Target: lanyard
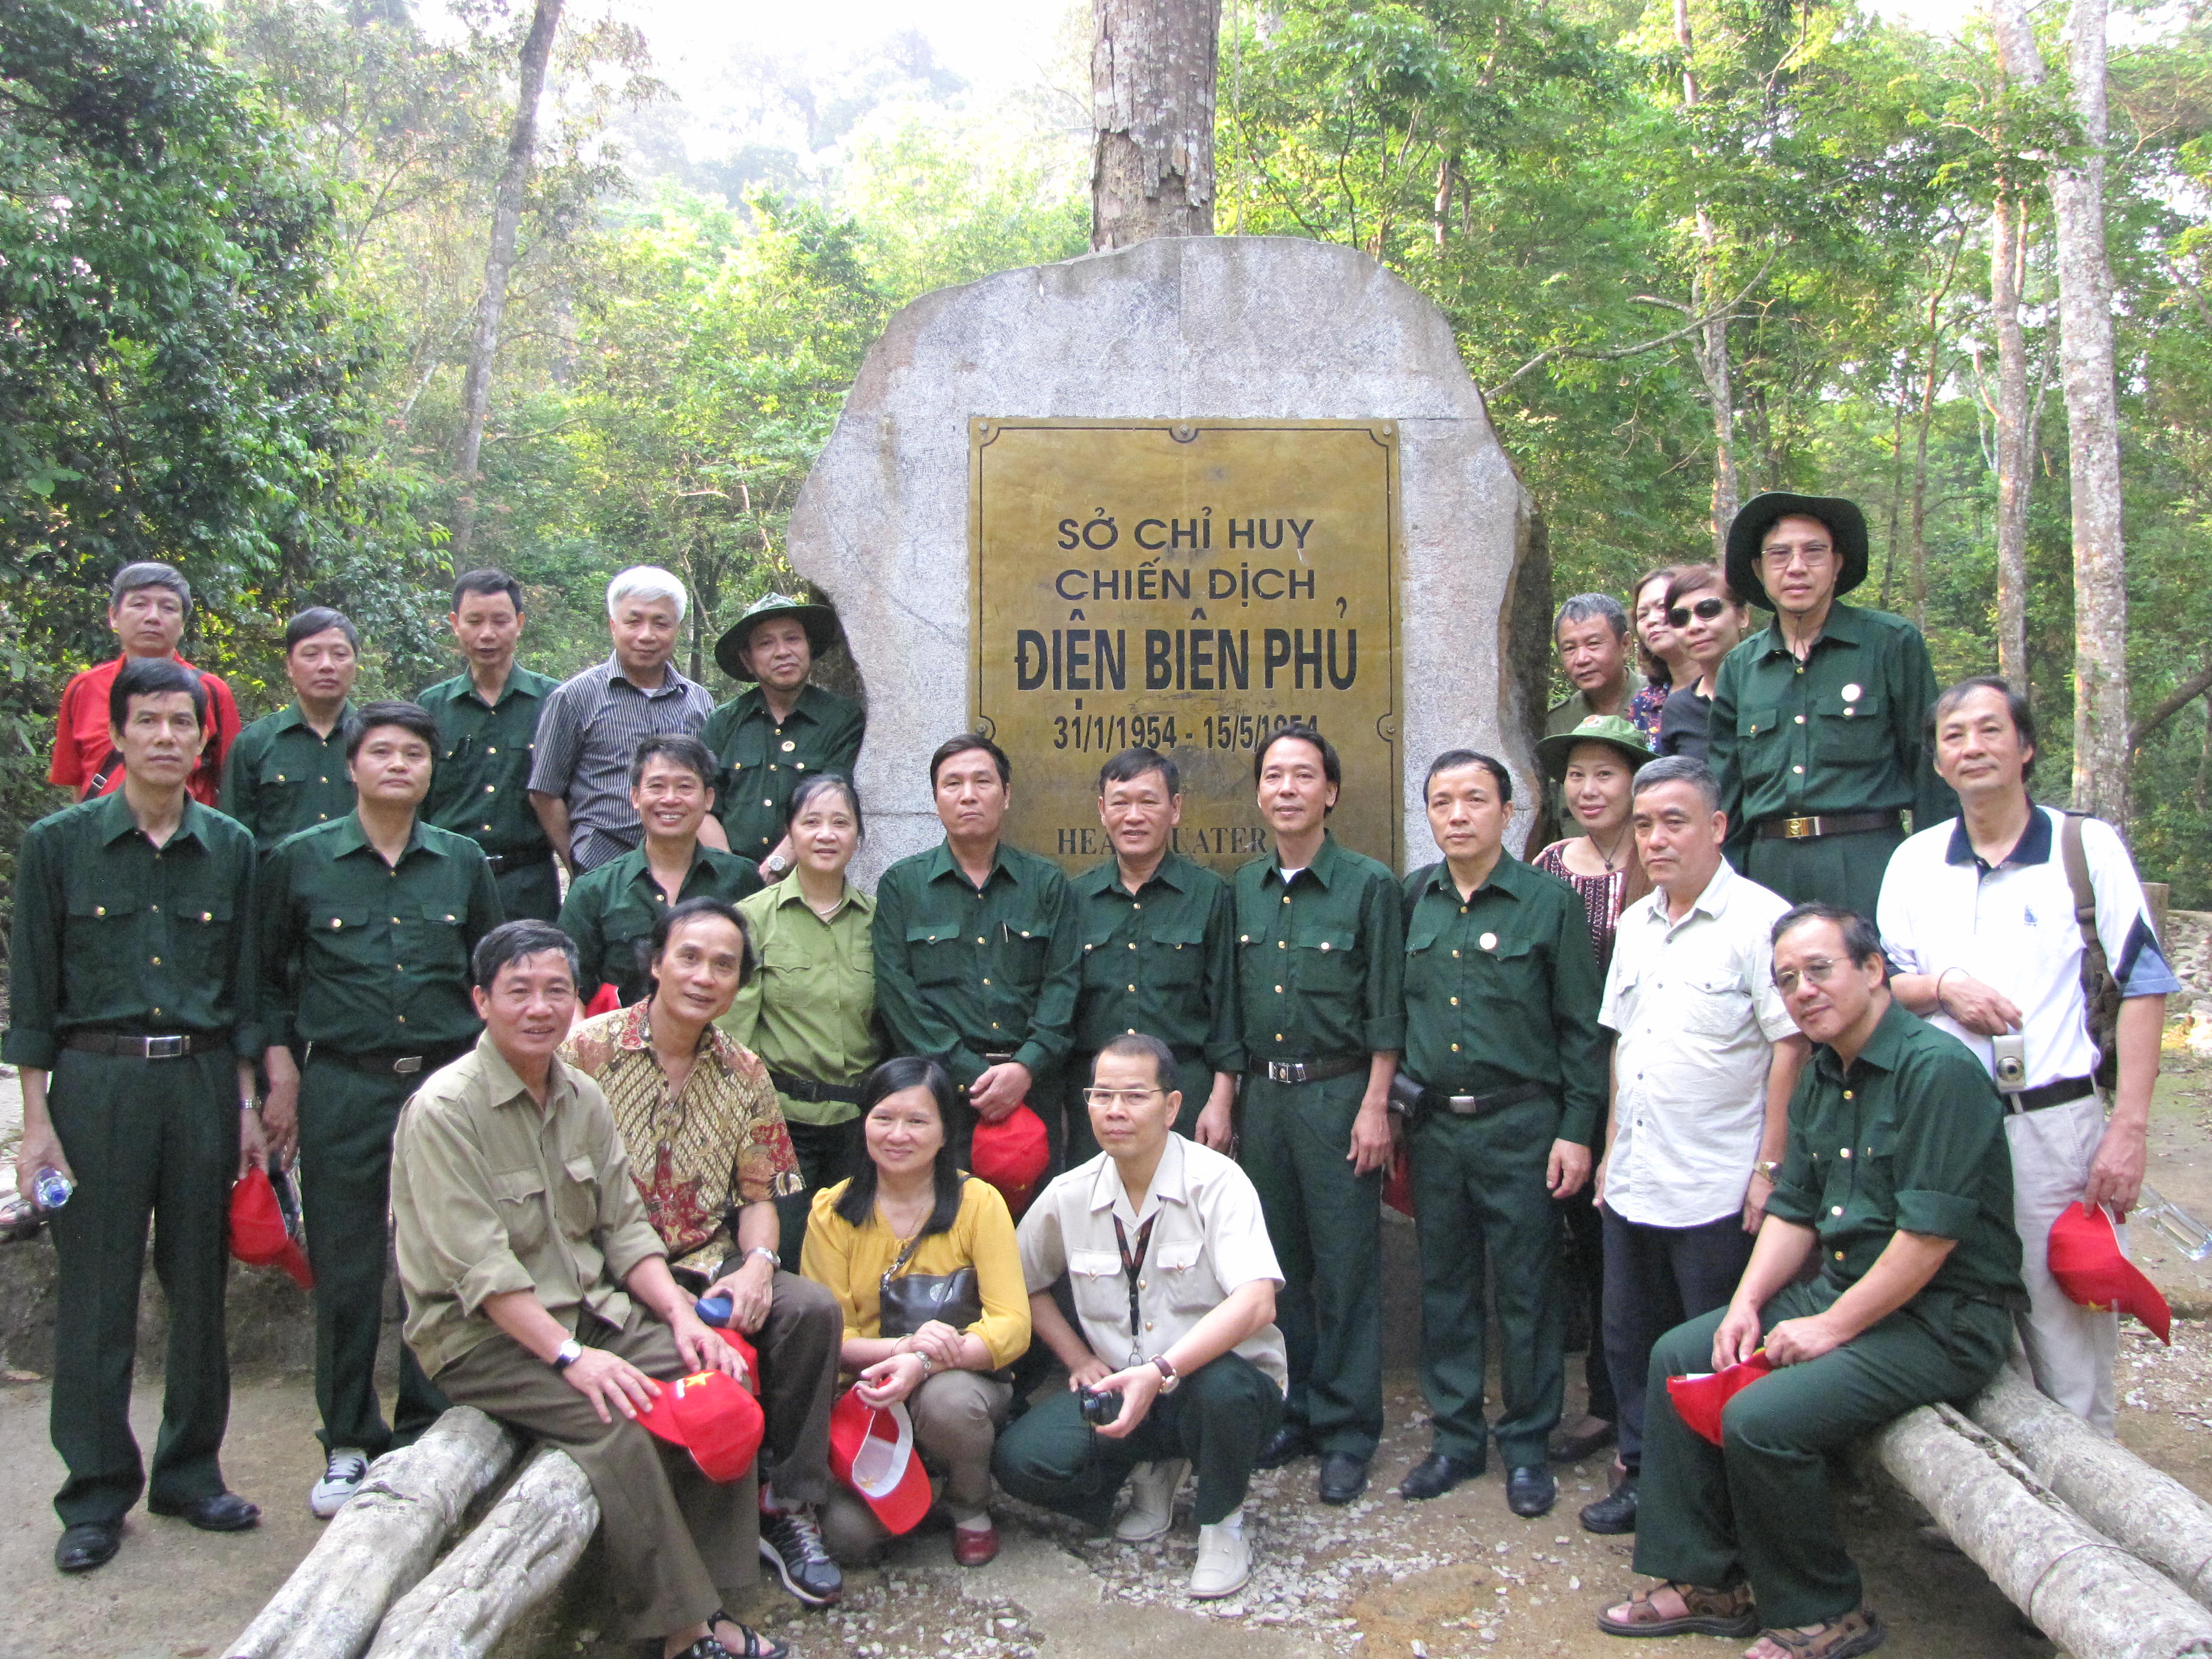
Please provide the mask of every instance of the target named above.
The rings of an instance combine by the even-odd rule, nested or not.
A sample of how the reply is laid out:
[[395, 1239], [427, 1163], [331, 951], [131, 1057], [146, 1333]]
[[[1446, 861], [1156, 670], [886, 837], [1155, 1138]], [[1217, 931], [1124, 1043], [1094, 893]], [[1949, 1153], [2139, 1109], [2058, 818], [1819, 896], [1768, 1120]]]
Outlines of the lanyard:
[[1135, 1250], [1133, 1255], [1119, 1215], [1112, 1217], [1121, 1267], [1127, 1288], [1131, 1348], [1128, 1364], [1133, 1367], [1144, 1362], [1138, 1346], [1138, 1334], [1142, 1328], [1139, 1304], [1139, 1276], [1147, 1255], [1153, 1230], [1158, 1218], [1158, 1211], [1139, 1230]]

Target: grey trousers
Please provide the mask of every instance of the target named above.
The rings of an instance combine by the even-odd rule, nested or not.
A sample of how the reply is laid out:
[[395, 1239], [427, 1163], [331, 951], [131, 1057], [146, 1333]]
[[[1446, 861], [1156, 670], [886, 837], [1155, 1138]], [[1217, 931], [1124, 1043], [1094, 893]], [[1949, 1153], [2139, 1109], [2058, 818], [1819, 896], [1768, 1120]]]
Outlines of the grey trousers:
[[[918, 1449], [945, 1472], [941, 1497], [957, 1521], [987, 1509], [992, 1489], [991, 1461], [998, 1429], [1005, 1423], [1012, 1393], [1012, 1385], [970, 1370], [951, 1370], [930, 1376], [907, 1400]], [[892, 1536], [864, 1501], [841, 1483], [821, 1512], [824, 1540], [834, 1558], [849, 1564], [864, 1562]]]

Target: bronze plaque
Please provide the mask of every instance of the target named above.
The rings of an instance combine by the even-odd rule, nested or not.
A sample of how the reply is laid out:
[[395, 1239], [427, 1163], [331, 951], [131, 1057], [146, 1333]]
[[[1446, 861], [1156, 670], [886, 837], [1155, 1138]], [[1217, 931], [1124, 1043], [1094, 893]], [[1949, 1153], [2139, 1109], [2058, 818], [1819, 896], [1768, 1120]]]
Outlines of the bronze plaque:
[[1172, 756], [1182, 775], [1185, 805], [1178, 848], [1225, 875], [1271, 844], [1255, 804], [1252, 751], [1268, 732], [1297, 721], [1314, 722], [1340, 753], [1344, 785], [1330, 824], [1340, 841], [1397, 869], [1401, 851], [1398, 733], [1398, 437], [1395, 422], [1045, 420], [978, 418], [971, 422], [971, 707], [976, 725], [1006, 748], [1015, 766], [1008, 833], [1017, 843], [1080, 871], [1110, 854], [1096, 809], [1097, 769], [1126, 746], [1147, 743]]

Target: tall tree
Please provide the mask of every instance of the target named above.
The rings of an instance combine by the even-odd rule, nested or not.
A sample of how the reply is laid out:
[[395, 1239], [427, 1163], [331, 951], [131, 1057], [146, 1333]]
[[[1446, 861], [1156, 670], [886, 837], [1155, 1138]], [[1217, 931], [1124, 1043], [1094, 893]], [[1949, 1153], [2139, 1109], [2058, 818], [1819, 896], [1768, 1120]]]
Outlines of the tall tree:
[[2008, 682], [2025, 692], [2030, 684], [2027, 659], [2027, 541], [2033, 449], [2029, 404], [2027, 352], [2021, 312], [2027, 237], [2026, 202], [2008, 181], [2001, 176], [1990, 226], [1991, 313], [1997, 348], [1997, 385], [1994, 407], [1996, 428], [1997, 494], [1996, 551], [1999, 670]]
[[1214, 139], [1220, 0], [1095, 0], [1096, 30], [1092, 58], [1094, 141], [1091, 184], [1093, 250], [1104, 251], [1155, 237], [1213, 234], [1215, 182]]
[[[1705, 318], [1691, 347], [1711, 413], [1714, 451], [1711, 517], [1716, 564], [1725, 562], [1727, 532], [1735, 515], [1740, 497], [1735, 461], [1735, 398], [1729, 351], [1729, 307], [1718, 301], [1722, 261], [1721, 236], [1709, 204], [1701, 198], [1696, 210], [1697, 261], [1688, 313]], [[1674, 0], [1675, 41], [1682, 53], [1682, 106], [1693, 125], [1700, 101], [1692, 26], [1687, 0]]]

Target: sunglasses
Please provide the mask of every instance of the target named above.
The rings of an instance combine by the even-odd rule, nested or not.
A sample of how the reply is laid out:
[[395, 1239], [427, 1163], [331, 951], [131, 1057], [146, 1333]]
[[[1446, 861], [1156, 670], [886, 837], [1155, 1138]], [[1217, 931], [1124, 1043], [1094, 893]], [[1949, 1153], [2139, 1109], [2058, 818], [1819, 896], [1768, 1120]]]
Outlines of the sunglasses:
[[1698, 600], [1691, 608], [1675, 607], [1668, 611], [1668, 619], [1671, 625], [1678, 629], [1687, 626], [1693, 614], [1698, 619], [1710, 621], [1717, 617], [1728, 608], [1726, 600], [1717, 598], [1708, 598]]

